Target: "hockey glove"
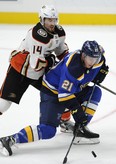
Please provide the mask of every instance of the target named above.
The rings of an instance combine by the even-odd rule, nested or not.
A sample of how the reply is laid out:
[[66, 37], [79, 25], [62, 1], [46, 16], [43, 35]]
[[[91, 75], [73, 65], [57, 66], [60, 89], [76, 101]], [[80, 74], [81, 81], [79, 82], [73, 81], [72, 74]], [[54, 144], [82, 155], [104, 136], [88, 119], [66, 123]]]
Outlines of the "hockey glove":
[[80, 124], [76, 123], [75, 122], [73, 133], [74, 136], [77, 136], [79, 132], [80, 126]]
[[46, 74], [55, 64], [55, 55], [51, 54], [49, 56], [45, 57], [45, 58], [48, 63], [48, 64], [45, 70]]
[[76, 123], [75, 124], [73, 134], [76, 135], [77, 135], [78, 131], [79, 131], [80, 127], [85, 126], [87, 125], [88, 119], [87, 120], [88, 116], [87, 115], [83, 110], [81, 106], [78, 110], [75, 110], [71, 111], [71, 113]]
[[95, 84], [99, 84], [102, 83], [109, 71], [109, 67], [107, 66], [105, 65], [107, 64], [103, 64], [100, 70], [92, 82], [97, 83]]
[[86, 114], [84, 118], [83, 116], [83, 121], [80, 123], [76, 122], [74, 127], [73, 134], [73, 135], [78, 136], [79, 130], [83, 127], [87, 125], [87, 116]]

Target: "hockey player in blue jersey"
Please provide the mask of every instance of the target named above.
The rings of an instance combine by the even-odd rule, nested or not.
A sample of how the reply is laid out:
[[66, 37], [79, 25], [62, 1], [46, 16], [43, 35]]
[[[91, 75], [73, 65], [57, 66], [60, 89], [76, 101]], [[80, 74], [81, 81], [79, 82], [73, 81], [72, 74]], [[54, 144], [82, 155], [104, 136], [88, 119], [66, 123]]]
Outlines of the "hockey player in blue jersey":
[[1, 152], [6, 155], [12, 155], [12, 145], [19, 143], [26, 143], [36, 141], [42, 139], [49, 139], [55, 136], [57, 127], [59, 126], [62, 114], [67, 110], [71, 111], [71, 113], [75, 121], [74, 133], [76, 129], [76, 136], [81, 135], [85, 132], [88, 138], [98, 138], [99, 136], [98, 134], [88, 131], [85, 128], [92, 118], [95, 111], [101, 99], [101, 90], [99, 87], [95, 86], [91, 99], [86, 110], [86, 105], [94, 87], [87, 85], [92, 81], [97, 83], [103, 81], [108, 71], [108, 67], [105, 63], [105, 58], [103, 54], [103, 50], [99, 44], [95, 41], [86, 41], [83, 45], [81, 50], [78, 50], [70, 53], [63, 59], [45, 75], [44, 74], [42, 85], [41, 93], [40, 112], [40, 124], [36, 126], [30, 126], [26, 127], [15, 134], [7, 137], [0, 138], [0, 144]]

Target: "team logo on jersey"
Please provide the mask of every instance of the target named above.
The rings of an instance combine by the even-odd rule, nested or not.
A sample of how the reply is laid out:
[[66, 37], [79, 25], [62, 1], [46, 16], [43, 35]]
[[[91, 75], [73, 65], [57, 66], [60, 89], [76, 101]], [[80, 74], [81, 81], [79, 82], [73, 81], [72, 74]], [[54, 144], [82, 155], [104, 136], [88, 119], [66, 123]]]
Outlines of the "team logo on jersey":
[[16, 94], [14, 93], [9, 93], [8, 97], [12, 98], [16, 98]]
[[43, 37], [47, 37], [47, 32], [45, 30], [41, 29], [40, 29], [36, 32]]

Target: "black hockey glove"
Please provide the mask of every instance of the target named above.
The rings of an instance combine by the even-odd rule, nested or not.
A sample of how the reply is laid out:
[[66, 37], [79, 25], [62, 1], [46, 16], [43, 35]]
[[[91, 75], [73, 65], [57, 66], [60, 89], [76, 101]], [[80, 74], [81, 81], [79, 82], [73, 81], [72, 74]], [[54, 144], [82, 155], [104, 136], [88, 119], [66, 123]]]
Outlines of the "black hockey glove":
[[55, 55], [51, 54], [48, 56], [44, 58], [47, 60], [48, 64], [45, 70], [46, 74], [55, 64]]
[[88, 119], [87, 121], [88, 116], [87, 115], [83, 110], [81, 106], [79, 107], [81, 108], [74, 110], [72, 110], [71, 113], [76, 123], [75, 124], [73, 134], [76, 135], [77, 134], [80, 127], [83, 126], [87, 125]]
[[73, 135], [78, 136], [79, 130], [80, 128], [80, 124], [76, 123], [75, 122], [73, 133]]
[[109, 67], [107, 66], [105, 65], [107, 64], [103, 64], [100, 70], [92, 82], [97, 83], [95, 84], [99, 84], [102, 83], [109, 71]]
[[81, 123], [76, 122], [74, 126], [73, 135], [78, 136], [79, 131], [81, 128], [82, 127], [86, 126], [87, 124], [87, 116], [86, 114], [83, 118], [83, 121], [82, 119]]

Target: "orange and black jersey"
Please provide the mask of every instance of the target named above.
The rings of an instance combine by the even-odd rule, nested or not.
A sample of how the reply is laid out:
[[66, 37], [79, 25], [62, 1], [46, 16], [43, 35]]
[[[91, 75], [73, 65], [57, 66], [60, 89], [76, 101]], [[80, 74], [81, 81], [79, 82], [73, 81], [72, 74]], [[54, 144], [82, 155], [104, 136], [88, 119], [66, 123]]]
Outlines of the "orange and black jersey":
[[45, 58], [45, 57], [50, 55], [53, 52], [58, 56], [68, 49], [68, 48], [65, 43], [65, 32], [61, 26], [56, 26], [55, 28], [55, 32], [53, 33], [49, 33], [41, 24], [41, 23], [36, 24], [33, 28], [29, 30], [25, 38], [21, 43], [20, 47], [15, 51], [12, 52], [10, 56], [10, 63], [13, 68], [20, 73], [25, 76], [32, 79], [39, 79], [44, 73], [46, 65], [47, 67], [47, 62]]

